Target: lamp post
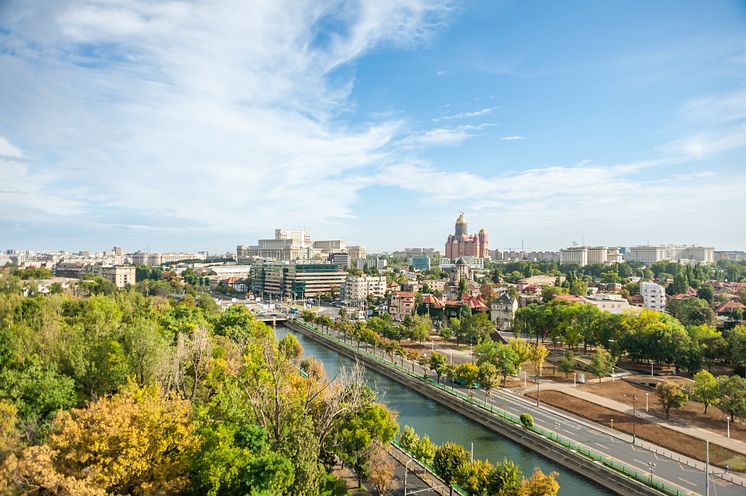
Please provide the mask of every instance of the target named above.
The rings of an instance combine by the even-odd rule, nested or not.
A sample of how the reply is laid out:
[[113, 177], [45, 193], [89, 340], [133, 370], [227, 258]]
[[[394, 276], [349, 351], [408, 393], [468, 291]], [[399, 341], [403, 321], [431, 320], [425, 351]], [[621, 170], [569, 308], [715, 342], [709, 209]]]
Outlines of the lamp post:
[[656, 464], [653, 462], [648, 462], [648, 464], [650, 472], [650, 482], [652, 485], [653, 481], [653, 472], [656, 467]]
[[573, 372], [573, 387], [576, 388], [576, 384], [577, 374], [576, 372]]
[[646, 395], [646, 412], [650, 411], [649, 410], [649, 393], [646, 392], [645, 397]]
[[727, 437], [730, 438], [730, 417], [726, 417], [727, 423]]
[[[636, 394], [633, 394], [631, 398], [632, 398], [633, 404], [633, 444], [637, 443], [636, 442]], [[623, 396], [628, 397], [626, 394]]]

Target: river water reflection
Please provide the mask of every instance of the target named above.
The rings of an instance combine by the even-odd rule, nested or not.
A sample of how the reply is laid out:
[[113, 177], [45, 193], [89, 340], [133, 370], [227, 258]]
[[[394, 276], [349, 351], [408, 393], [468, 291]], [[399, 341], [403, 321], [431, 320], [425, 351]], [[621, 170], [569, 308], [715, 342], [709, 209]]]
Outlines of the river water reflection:
[[[435, 402], [370, 369], [365, 372], [370, 385], [388, 406], [399, 413], [399, 426], [410, 425], [420, 434], [428, 434], [433, 442], [440, 444], [446, 441], [453, 441], [464, 445], [468, 451], [473, 441], [475, 458], [486, 458], [494, 462], [507, 458], [512, 460], [519, 465], [528, 477], [537, 466], [547, 473], [555, 470], [561, 474], [558, 478], [561, 488], [559, 494], [564, 496], [579, 495], [609, 495], [613, 493], [585, 478], [571, 472], [563, 467], [528, 450]], [[334, 377], [341, 365], [349, 366], [352, 361], [300, 334], [294, 333], [303, 347], [305, 355], [312, 355], [323, 364], [329, 377]], [[278, 327], [276, 333], [280, 338], [290, 331], [283, 327]]]

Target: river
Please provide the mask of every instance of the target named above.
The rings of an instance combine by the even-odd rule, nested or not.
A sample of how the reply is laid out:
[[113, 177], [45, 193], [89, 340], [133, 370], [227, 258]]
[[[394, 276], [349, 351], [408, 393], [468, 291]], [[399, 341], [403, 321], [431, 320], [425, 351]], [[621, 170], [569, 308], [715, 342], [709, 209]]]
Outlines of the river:
[[[412, 426], [419, 435], [428, 434], [433, 442], [440, 444], [449, 441], [460, 443], [469, 450], [473, 442], [475, 458], [487, 459], [497, 463], [505, 458], [512, 460], [520, 466], [526, 476], [531, 476], [535, 467], [539, 467], [546, 473], [553, 471], [559, 472], [560, 495], [566, 496], [575, 495], [589, 496], [612, 495], [613, 493], [585, 478], [568, 470], [505, 438], [496, 433], [428, 398], [423, 396], [380, 374], [368, 369], [366, 373], [370, 385], [378, 394], [380, 400], [386, 403], [388, 407], [398, 412], [398, 421], [401, 428], [405, 425]], [[304, 356], [311, 355], [322, 362], [329, 377], [334, 377], [341, 365], [348, 366], [353, 362], [334, 351], [298, 333], [294, 333], [304, 349]], [[284, 327], [277, 327], [276, 334], [280, 338], [291, 331]]]

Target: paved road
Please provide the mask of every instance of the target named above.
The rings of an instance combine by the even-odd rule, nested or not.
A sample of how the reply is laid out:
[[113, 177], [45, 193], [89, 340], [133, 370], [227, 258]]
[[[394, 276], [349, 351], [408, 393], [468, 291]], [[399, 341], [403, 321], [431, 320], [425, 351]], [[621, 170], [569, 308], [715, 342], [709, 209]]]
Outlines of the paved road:
[[[705, 494], [705, 482], [704, 463], [673, 453], [663, 448], [638, 440], [633, 445], [632, 437], [548, 406], [536, 406], [536, 402], [505, 390], [500, 389], [491, 394], [490, 404], [516, 415], [527, 412], [533, 416], [536, 424], [541, 427], [556, 432], [560, 435], [594, 451], [614, 458], [641, 473], [650, 474], [651, 464], [655, 464], [652, 475], [655, 480], [677, 488], [685, 494]], [[729, 482], [722, 478], [723, 470], [710, 467], [710, 494], [717, 496], [745, 496], [746, 487]], [[414, 370], [420, 373], [426, 373], [435, 379], [431, 371], [424, 371], [418, 364], [414, 364]], [[480, 390], [471, 390], [476, 398], [484, 400], [484, 392]], [[411, 369], [412, 363], [405, 359], [406, 366]], [[371, 352], [372, 348], [360, 345]], [[732, 477], [731, 473], [725, 477]]]

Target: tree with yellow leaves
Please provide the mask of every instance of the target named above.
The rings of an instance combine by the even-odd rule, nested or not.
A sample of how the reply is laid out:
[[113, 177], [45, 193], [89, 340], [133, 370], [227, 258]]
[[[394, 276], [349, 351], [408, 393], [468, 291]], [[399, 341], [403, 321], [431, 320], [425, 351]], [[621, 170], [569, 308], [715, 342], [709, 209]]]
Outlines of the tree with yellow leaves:
[[176, 493], [188, 484], [188, 466], [198, 443], [191, 417], [191, 408], [187, 401], [164, 395], [158, 386], [140, 387], [130, 384], [122, 392], [110, 397], [104, 397], [84, 408], [58, 414], [49, 446], [57, 452], [56, 465], [63, 474], [86, 474], [86, 479], [110, 492], [126, 494]]

